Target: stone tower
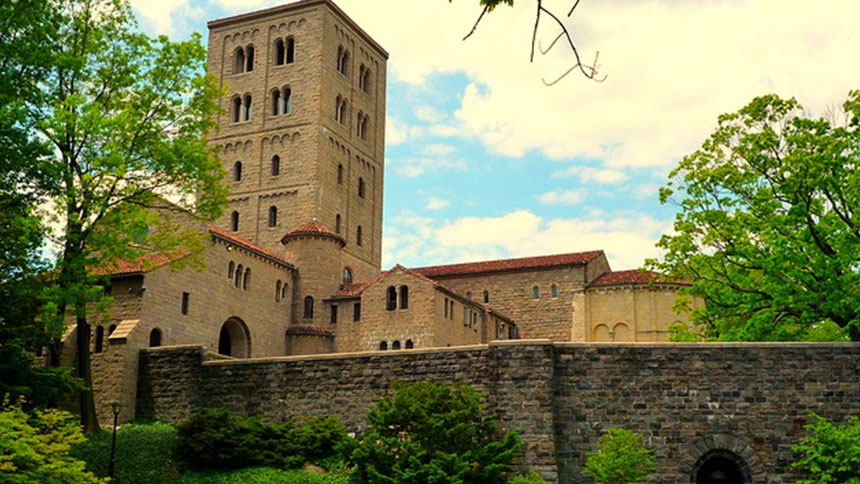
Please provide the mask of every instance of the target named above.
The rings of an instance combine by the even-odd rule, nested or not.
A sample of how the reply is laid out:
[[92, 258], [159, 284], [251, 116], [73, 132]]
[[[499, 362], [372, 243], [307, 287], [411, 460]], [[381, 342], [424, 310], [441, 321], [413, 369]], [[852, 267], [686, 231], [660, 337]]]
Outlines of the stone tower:
[[[380, 270], [384, 171], [384, 137], [387, 52], [330, 0], [304, 0], [210, 22], [208, 69], [228, 92], [220, 101], [223, 113], [218, 116], [219, 131], [210, 139], [219, 148], [232, 192], [220, 226], [273, 252], [282, 253], [281, 237], [299, 226], [315, 220], [344, 238], [342, 263], [359, 280], [374, 277]], [[315, 268], [298, 266], [303, 273]]]

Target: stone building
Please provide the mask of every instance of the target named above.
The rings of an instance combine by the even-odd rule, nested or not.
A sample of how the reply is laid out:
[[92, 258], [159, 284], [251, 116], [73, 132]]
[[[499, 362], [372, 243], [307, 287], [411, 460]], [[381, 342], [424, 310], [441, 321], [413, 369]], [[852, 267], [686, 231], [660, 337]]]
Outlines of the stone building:
[[500, 339], [544, 338], [556, 341], [666, 341], [668, 324], [680, 319], [671, 309], [679, 285], [639, 271], [612, 272], [602, 251], [408, 269], [401, 266], [382, 272], [381, 263], [387, 52], [330, 0], [301, 0], [293, 3], [210, 22], [208, 68], [226, 90], [211, 143], [219, 149], [232, 191], [223, 217], [202, 230], [209, 242], [201, 255], [205, 268], [181, 267], [185, 258], [153, 254], [136, 261], [121, 261], [106, 270], [115, 304], [94, 329], [93, 360], [97, 400], [101, 414], [107, 417], [109, 401], [124, 402], [123, 420], [134, 416], [138, 351], [145, 347], [199, 343], [220, 357], [251, 358], [331, 353], [403, 350], [481, 344]]

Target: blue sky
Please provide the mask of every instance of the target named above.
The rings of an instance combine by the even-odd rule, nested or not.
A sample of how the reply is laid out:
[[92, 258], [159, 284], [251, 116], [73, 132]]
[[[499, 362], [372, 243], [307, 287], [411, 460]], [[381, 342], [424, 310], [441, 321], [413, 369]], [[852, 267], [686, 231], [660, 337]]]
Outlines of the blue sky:
[[[501, 8], [485, 19], [472, 39], [461, 41], [480, 11], [475, 0], [334, 0], [390, 52], [387, 101], [385, 206], [383, 266], [399, 263], [409, 266], [600, 249], [607, 251], [613, 269], [637, 268], [645, 258], [658, 255], [653, 243], [672, 226], [673, 207], [659, 205], [656, 191], [679, 158], [695, 149], [715, 127], [717, 115], [738, 109], [754, 96], [770, 92], [796, 97], [813, 112], [841, 103], [849, 89], [860, 88], [860, 38], [855, 25], [860, 6], [856, 0], [830, 0], [825, 9], [814, 3], [774, 0], [585, 0], [567, 24], [588, 60], [600, 50], [601, 70], [609, 77], [597, 84], [574, 74], [550, 89], [540, 81], [555, 77], [571, 65], [570, 51], [557, 48], [529, 63], [529, 41], [534, 20], [533, 0], [517, 0], [515, 8]], [[145, 31], [184, 39], [194, 30], [206, 34], [206, 21], [281, 3], [268, 0], [131, 0]], [[546, 22], [538, 34], [543, 46], [557, 32]], [[569, 0], [545, 0], [545, 6], [566, 13]]]

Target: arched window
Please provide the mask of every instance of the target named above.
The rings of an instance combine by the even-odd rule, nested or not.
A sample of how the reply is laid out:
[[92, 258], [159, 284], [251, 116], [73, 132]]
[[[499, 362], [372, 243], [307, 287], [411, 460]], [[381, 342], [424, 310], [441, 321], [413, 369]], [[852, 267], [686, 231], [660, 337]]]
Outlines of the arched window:
[[94, 353], [99, 353], [103, 352], [104, 346], [104, 327], [100, 325], [96, 327], [95, 338]]
[[404, 285], [400, 287], [400, 309], [408, 309], [409, 299], [409, 290], [408, 286]]
[[371, 94], [371, 77], [370, 68], [365, 68], [363, 75], [363, 79], [362, 88], [366, 93]]
[[362, 238], [362, 228], [359, 224], [358, 228], [357, 226], [356, 242], [358, 246], [362, 246], [363, 241]]
[[361, 313], [361, 304], [362, 303], [358, 302], [353, 304], [353, 320], [354, 322], [358, 322], [360, 321]]
[[483, 293], [483, 302], [485, 303], [489, 303], [489, 292], [485, 290]]
[[250, 268], [247, 268], [244, 274], [242, 286], [244, 290], [248, 290], [249, 286], [250, 286], [251, 270]]
[[397, 292], [395, 286], [389, 286], [387, 289], [386, 310], [392, 311], [397, 308]]
[[400, 340], [395, 340], [392, 344], [392, 350], [399, 350], [401, 349], [401, 345], [399, 341]]
[[338, 72], [342, 72], [342, 61], [343, 57], [344, 49], [342, 45], [339, 45], [337, 51], [336, 68]]
[[369, 116], [363, 114], [359, 114], [357, 122], [357, 132], [359, 137], [363, 140], [367, 140], [368, 132], [369, 120]]
[[243, 47], [238, 47], [234, 54], [234, 74], [240, 73], [244, 72], [245, 64], [246, 64], [245, 59], [245, 53]]
[[281, 289], [281, 301], [285, 304], [289, 303], [288, 302], [288, 293], [289, 287], [287, 282], [284, 282]]
[[240, 96], [235, 96], [232, 101], [233, 113], [233, 122], [238, 123], [241, 119], [242, 102]]
[[279, 279], [276, 283], [275, 300], [275, 302], [281, 302], [282, 283]]
[[467, 292], [466, 294], [466, 298], [471, 301], [472, 299], [472, 294], [471, 292]]
[[340, 234], [341, 232], [341, 215], [337, 213], [336, 218], [335, 225], [336, 233]]
[[273, 206], [270, 206], [268, 212], [268, 226], [271, 227], [275, 227], [277, 226], [277, 222], [278, 212], [277, 207]]
[[312, 319], [314, 316], [314, 298], [310, 296], [306, 296], [304, 300], [303, 316], [307, 319]]
[[233, 178], [235, 182], [237, 182], [241, 181], [242, 177], [242, 162], [238, 161], [234, 163], [233, 170]]
[[271, 92], [272, 104], [272, 115], [276, 116], [279, 114], [280, 106], [280, 99], [281, 95], [280, 90], [276, 89]]
[[364, 64], [361, 64], [359, 70], [358, 85], [359, 89], [363, 90], [364, 74], [366, 68]]
[[291, 88], [284, 88], [283, 93], [282, 114], [286, 115], [291, 113]]
[[112, 335], [112, 334], [116, 329], [116, 324], [111, 324], [109, 327], [108, 332], [108, 336]]
[[239, 212], [235, 211], [231, 213], [231, 230], [236, 233], [239, 229]]
[[347, 112], [348, 107], [348, 103], [346, 99], [343, 99], [340, 104], [339, 115], [339, 122], [344, 125], [347, 121], [348, 111]]
[[285, 61], [285, 45], [283, 39], [278, 39], [275, 41], [274, 52], [274, 65], [283, 65]]
[[557, 285], [553, 284], [551, 287], [551, 295], [553, 298], [557, 298], [558, 296], [558, 289]]
[[383, 341], [379, 343], [379, 350], [384, 351], [386, 351], [388, 348], [387, 342]]
[[335, 116], [335, 121], [339, 123], [341, 123], [341, 104], [343, 103], [343, 99], [339, 94], [336, 99]]
[[337, 183], [342, 185], [343, 181], [343, 172], [344, 172], [342, 164], [339, 164], [337, 170]]
[[353, 275], [351, 269], [347, 267], [343, 269], [343, 282], [344, 284], [348, 284], [352, 283], [353, 279]]
[[271, 160], [271, 175], [274, 176], [278, 176], [280, 172], [280, 158], [278, 155], [274, 155]]
[[244, 116], [244, 121], [249, 121], [251, 118], [251, 109], [252, 99], [251, 95], [246, 95], [244, 98], [244, 108], [243, 112]]
[[539, 299], [540, 297], [540, 290], [538, 286], [534, 286], [533, 289], [533, 299]]
[[364, 117], [363, 111], [359, 111], [357, 115], [356, 130], [356, 134], [358, 137], [363, 139], [362, 132], [362, 121]]
[[246, 49], [246, 71], [249, 72], [253, 71], [254, 65], [254, 47], [250, 44]]
[[234, 261], [230, 261], [228, 265], [228, 280], [232, 283], [234, 275], [235, 267]]
[[295, 40], [292, 36], [287, 38], [286, 53], [286, 63], [289, 64], [293, 63], [295, 59]]
[[405, 349], [412, 349], [414, 348], [414, 344], [412, 340], [410, 339], [405, 342]]
[[240, 287], [242, 280], [242, 279], [244, 272], [244, 267], [240, 264], [239, 264], [236, 271], [234, 279], [234, 286], [238, 288]]
[[358, 183], [358, 196], [361, 198], [365, 198], [365, 192], [366, 192], [364, 179], [360, 177]]
[[153, 328], [150, 333], [149, 340], [149, 347], [160, 347], [162, 344], [162, 331], [158, 328]]
[[349, 73], [349, 57], [350, 55], [348, 50], [344, 50], [342, 57], [341, 64], [341, 69], [340, 71], [343, 75], [348, 77]]

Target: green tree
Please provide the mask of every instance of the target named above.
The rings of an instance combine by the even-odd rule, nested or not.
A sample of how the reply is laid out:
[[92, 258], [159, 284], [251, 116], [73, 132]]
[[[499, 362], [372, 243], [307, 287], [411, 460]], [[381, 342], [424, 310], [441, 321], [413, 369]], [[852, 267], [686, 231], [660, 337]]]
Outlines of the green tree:
[[0, 411], [0, 481], [10, 484], [98, 484], [104, 482], [85, 470], [85, 463], [69, 456], [69, 451], [72, 445], [84, 441], [80, 428], [70, 414], [55, 410], [36, 411], [31, 417], [18, 406], [11, 406]]
[[466, 384], [414, 383], [392, 382], [393, 395], [377, 402], [367, 415], [369, 426], [367, 434], [346, 453], [346, 461], [357, 468], [354, 478], [359, 482], [370, 484], [422, 484], [431, 483], [496, 484], [504, 482], [503, 475], [510, 471], [513, 458], [522, 446], [518, 431], [502, 433], [497, 424], [497, 415], [488, 415], [482, 401], [485, 396]]
[[851, 418], [842, 426], [836, 425], [821, 417], [814, 415], [815, 423], [805, 427], [811, 434], [792, 448], [800, 457], [791, 464], [793, 468], [803, 471], [810, 479], [799, 480], [797, 484], [860, 484], [860, 419], [855, 417]]
[[595, 480], [595, 484], [637, 484], [647, 480], [655, 468], [653, 452], [643, 445], [643, 435], [619, 428], [610, 428], [608, 432], [601, 436], [598, 443], [598, 450], [587, 454], [584, 473], [590, 476]]
[[[92, 269], [122, 258], [133, 258], [140, 254], [140, 242], [153, 251], [190, 250], [201, 247], [202, 238], [195, 229], [178, 230], [163, 210], [178, 211], [206, 220], [218, 216], [226, 195], [220, 164], [214, 149], [207, 145], [206, 135], [213, 127], [219, 92], [216, 81], [204, 73], [206, 53], [198, 33], [186, 42], [173, 42], [165, 37], [151, 38], [139, 32], [126, 0], [65, 0], [56, 7], [59, 17], [57, 31], [37, 49], [53, 58], [27, 105], [27, 138], [45, 140], [51, 149], [36, 159], [26, 161], [35, 175], [27, 179], [27, 189], [52, 202], [57, 224], [62, 227], [55, 238], [60, 246], [55, 283], [49, 293], [44, 319], [51, 334], [61, 334], [68, 312], [76, 322], [77, 373], [87, 387], [80, 394], [82, 422], [88, 432], [97, 428], [92, 391], [89, 344], [92, 331], [87, 318], [93, 305], [103, 300], [102, 280], [93, 276]], [[173, 204], [166, 204], [162, 196], [170, 196]]]
[[720, 116], [718, 128], [697, 151], [682, 160], [659, 195], [662, 203], [675, 203], [678, 207], [673, 233], [664, 235], [657, 245], [666, 252], [661, 261], [649, 261], [651, 267], [693, 283], [682, 291], [707, 303], [693, 312], [693, 320], [709, 337], [725, 340], [795, 340], [849, 337], [860, 342], [860, 164], [860, 91], [851, 92], [844, 106], [844, 122], [809, 117], [797, 101], [770, 95], [757, 98], [736, 113]]

